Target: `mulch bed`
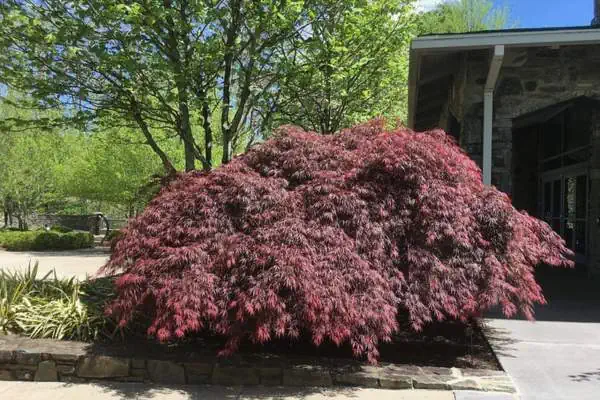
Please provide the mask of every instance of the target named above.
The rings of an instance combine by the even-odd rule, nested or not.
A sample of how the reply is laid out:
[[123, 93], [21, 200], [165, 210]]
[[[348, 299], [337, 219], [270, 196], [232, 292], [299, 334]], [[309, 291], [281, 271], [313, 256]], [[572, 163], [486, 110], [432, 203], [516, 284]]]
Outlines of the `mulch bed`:
[[[422, 366], [468, 368], [473, 369], [502, 370], [496, 358], [477, 323], [444, 322], [431, 324], [419, 334], [405, 327], [391, 342], [380, 344], [380, 362], [385, 363], [404, 364]], [[214, 357], [223, 346], [224, 338], [204, 335], [189, 339], [182, 343], [166, 345], [143, 339], [129, 339], [125, 342], [112, 342], [105, 346], [100, 343], [96, 345], [105, 352], [123, 355], [129, 354], [146, 354], [150, 359], [152, 354], [159, 358], [171, 358], [175, 359], [203, 357]], [[333, 360], [337, 363], [355, 363], [356, 361], [348, 344], [338, 347], [331, 343], [325, 343], [317, 347], [312, 344], [310, 338], [306, 337], [295, 341], [285, 340], [275, 340], [263, 345], [243, 343], [234, 359], [238, 356], [279, 357], [288, 359], [303, 358]]]

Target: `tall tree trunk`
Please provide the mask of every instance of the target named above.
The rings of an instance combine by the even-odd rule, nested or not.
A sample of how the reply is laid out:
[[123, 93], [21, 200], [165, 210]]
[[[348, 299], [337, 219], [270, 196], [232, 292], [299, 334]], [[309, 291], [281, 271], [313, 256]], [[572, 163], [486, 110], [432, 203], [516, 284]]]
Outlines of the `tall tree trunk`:
[[231, 20], [227, 27], [224, 61], [223, 90], [223, 96], [221, 120], [223, 147], [222, 163], [226, 164], [231, 160], [233, 151], [232, 146], [232, 130], [229, 113], [232, 106], [231, 101], [231, 89], [232, 71], [234, 56], [234, 48], [238, 35], [240, 20], [240, 4], [239, 0], [232, 0], [230, 5], [231, 15]]
[[203, 121], [204, 139], [204, 143], [205, 157], [208, 163], [208, 168], [203, 168], [209, 171], [212, 166], [212, 155], [213, 137], [210, 116], [211, 113], [209, 104], [207, 100], [205, 99], [202, 104], [202, 115]]
[[189, 111], [187, 104], [187, 96], [182, 96], [182, 91], [180, 90], [180, 96], [179, 109], [182, 119], [180, 128], [181, 130], [180, 135], [183, 139], [184, 143], [185, 161], [185, 168], [186, 172], [192, 171], [196, 169], [195, 163], [196, 157], [196, 153], [193, 142], [194, 141], [190, 126]]

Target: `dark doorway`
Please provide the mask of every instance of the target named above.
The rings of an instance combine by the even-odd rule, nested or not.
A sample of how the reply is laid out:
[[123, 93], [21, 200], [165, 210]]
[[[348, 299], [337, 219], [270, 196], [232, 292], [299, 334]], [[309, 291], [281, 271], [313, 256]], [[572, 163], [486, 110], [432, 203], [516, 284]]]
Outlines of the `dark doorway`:
[[588, 218], [590, 182], [589, 174], [591, 151], [592, 117], [593, 110], [599, 107], [597, 101], [582, 97], [567, 102], [554, 105], [520, 117], [513, 121], [513, 202], [516, 208], [524, 210], [544, 220], [565, 239], [567, 246], [577, 254], [577, 264], [586, 264], [589, 251], [589, 223]]

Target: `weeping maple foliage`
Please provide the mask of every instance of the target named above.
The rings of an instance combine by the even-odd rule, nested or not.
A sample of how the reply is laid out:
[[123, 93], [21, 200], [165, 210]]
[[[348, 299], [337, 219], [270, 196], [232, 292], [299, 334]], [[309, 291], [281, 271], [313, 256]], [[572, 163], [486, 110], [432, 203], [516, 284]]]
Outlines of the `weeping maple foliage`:
[[322, 136], [293, 127], [281, 127], [275, 137], [210, 173], [198, 172], [183, 174], [161, 191], [140, 216], [131, 221], [105, 269], [124, 273], [116, 280], [117, 297], [107, 311], [125, 325], [143, 308], [152, 320], [147, 333], [167, 342], [202, 330], [223, 335], [228, 339], [222, 354], [234, 352], [243, 339], [263, 343], [274, 338], [309, 335], [316, 346], [327, 340], [339, 345], [349, 342], [355, 355], [376, 363], [379, 343], [390, 340], [399, 327], [398, 314], [406, 316], [416, 331], [429, 322], [450, 319], [465, 320], [499, 304], [507, 317], [520, 312], [532, 319], [533, 304], [545, 301], [533, 274], [535, 266], [541, 263], [565, 267], [571, 254], [560, 237], [545, 223], [513, 208], [507, 195], [482, 183], [480, 168], [441, 130], [419, 133], [404, 129], [386, 131], [384, 121], [376, 120], [330, 136]]

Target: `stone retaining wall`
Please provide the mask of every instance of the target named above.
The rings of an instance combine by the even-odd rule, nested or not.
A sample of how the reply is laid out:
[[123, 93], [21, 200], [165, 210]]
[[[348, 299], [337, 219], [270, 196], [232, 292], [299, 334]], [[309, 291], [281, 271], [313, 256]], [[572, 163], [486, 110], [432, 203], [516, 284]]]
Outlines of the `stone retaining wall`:
[[93, 381], [143, 382], [163, 384], [211, 384], [228, 386], [249, 385], [310, 387], [353, 386], [375, 388], [400, 389], [472, 390], [502, 392], [515, 392], [511, 378], [502, 371], [428, 367], [388, 364], [376, 366], [367, 366], [347, 360], [306, 359], [298, 360], [275, 356], [255, 355], [236, 356], [230, 359], [220, 359], [212, 357], [197, 357], [181, 361], [169, 359], [147, 359], [142, 356], [121, 356], [93, 350], [93, 345], [79, 342], [58, 341], [43, 339], [35, 340], [9, 335], [0, 337], [0, 380], [55, 381], [78, 383]]

